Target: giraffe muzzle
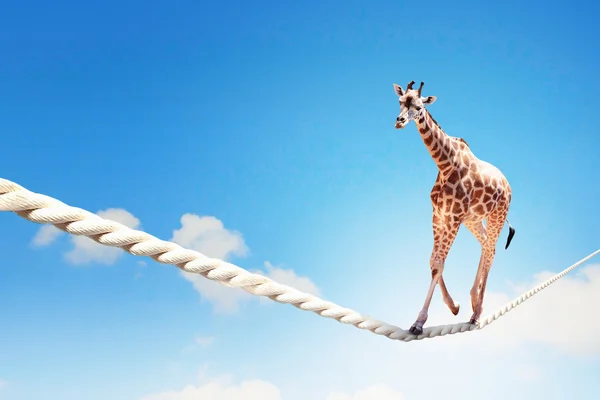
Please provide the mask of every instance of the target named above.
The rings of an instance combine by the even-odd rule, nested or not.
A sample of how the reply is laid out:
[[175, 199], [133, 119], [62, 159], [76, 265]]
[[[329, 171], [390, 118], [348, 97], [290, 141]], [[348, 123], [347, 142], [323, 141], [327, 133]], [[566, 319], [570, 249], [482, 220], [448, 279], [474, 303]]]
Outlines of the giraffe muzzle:
[[397, 129], [401, 129], [405, 127], [409, 121], [406, 117], [399, 117], [401, 116], [397, 117], [395, 124], [395, 128]]
[[400, 121], [396, 121], [395, 126], [396, 129], [400, 129], [404, 128], [407, 124], [407, 121], [405, 120], [401, 122]]

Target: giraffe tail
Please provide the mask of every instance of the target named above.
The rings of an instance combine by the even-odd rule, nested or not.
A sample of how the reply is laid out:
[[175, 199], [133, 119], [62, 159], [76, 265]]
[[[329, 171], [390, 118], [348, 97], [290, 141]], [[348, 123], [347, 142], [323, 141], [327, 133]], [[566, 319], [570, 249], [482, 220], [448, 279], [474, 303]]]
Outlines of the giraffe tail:
[[509, 232], [505, 249], [509, 249], [508, 248], [512, 240], [515, 233], [515, 230], [507, 219], [506, 222], [508, 223], [509, 227]]

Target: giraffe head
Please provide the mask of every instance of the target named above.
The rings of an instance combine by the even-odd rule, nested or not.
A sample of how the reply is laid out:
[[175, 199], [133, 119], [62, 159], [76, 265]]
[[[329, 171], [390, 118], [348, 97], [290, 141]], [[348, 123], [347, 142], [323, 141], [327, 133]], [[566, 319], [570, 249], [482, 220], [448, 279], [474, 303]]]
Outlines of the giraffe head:
[[426, 106], [433, 104], [437, 98], [436, 96], [421, 97], [421, 91], [425, 83], [421, 82], [420, 86], [417, 90], [412, 88], [415, 82], [411, 81], [407, 86], [406, 91], [404, 91], [400, 85], [393, 84], [395, 92], [399, 97], [400, 109], [400, 113], [397, 118], [395, 124], [395, 129], [402, 129], [412, 120], [418, 118], [424, 110]]

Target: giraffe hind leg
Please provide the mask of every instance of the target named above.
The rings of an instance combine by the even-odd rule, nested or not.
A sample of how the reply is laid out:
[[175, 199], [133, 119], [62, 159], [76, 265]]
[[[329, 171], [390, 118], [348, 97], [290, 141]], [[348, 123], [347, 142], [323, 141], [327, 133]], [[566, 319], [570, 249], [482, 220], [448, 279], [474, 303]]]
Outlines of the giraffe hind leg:
[[501, 231], [504, 225], [507, 213], [507, 207], [499, 207], [490, 214], [486, 220], [487, 227], [486, 231], [487, 235], [485, 242], [482, 245], [482, 253], [477, 275], [475, 281], [471, 290], [471, 294], [473, 306], [473, 314], [470, 320], [470, 323], [477, 324], [483, 310], [483, 304], [487, 281], [490, 270], [494, 261], [496, 250], [496, 245]]
[[473, 315], [469, 322], [472, 324], [478, 324], [477, 306], [479, 297], [479, 291], [478, 284], [482, 278], [486, 264], [485, 250], [486, 243], [488, 240], [487, 230], [482, 221], [477, 222], [469, 221], [465, 222], [464, 224], [470, 232], [471, 232], [481, 245], [481, 255], [475, 279], [475, 281], [470, 293]]

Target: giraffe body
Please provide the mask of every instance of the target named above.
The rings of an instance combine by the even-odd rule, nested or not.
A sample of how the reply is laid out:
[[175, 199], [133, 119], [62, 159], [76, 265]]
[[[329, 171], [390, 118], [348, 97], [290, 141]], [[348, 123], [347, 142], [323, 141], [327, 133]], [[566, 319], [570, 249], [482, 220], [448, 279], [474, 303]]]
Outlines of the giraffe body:
[[[399, 98], [401, 112], [396, 121], [396, 129], [403, 129], [411, 120], [415, 121], [420, 134], [439, 171], [430, 195], [432, 206], [432, 222], [434, 243], [430, 261], [432, 279], [424, 305], [410, 331], [415, 334], [420, 334], [427, 319], [429, 306], [436, 285], [439, 284], [444, 301], [454, 315], [458, 314], [460, 306], [454, 302], [449, 294], [443, 279], [443, 272], [445, 261], [461, 224], [465, 226], [481, 244], [482, 250], [477, 273], [470, 293], [473, 312], [470, 322], [476, 324], [480, 318], [487, 279], [495, 254], [496, 244], [507, 217], [512, 195], [511, 187], [503, 173], [495, 166], [476, 157], [464, 139], [447, 135], [441, 128], [425, 107], [436, 100], [435, 96], [421, 97], [422, 82], [418, 90], [411, 89], [414, 82], [410, 82], [406, 91], [394, 83], [394, 89]], [[510, 244], [514, 230], [509, 224], [510, 231], [506, 247]]]

